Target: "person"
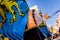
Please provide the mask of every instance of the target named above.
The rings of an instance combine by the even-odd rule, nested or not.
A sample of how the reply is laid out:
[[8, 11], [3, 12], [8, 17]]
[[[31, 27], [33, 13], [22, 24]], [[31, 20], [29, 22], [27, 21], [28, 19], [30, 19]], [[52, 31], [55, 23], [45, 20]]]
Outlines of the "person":
[[39, 28], [45, 37], [49, 40], [50, 36], [51, 38], [51, 33], [50, 32], [47, 28], [46, 22], [43, 20], [42, 12], [41, 9], [39, 14], [42, 19], [42, 21], [39, 26]]
[[28, 12], [29, 16], [28, 16], [27, 29], [25, 31], [24, 36], [24, 40], [44, 40], [45, 38], [45, 37], [36, 25], [35, 18], [33, 12], [34, 14], [35, 10], [29, 10], [29, 14]]

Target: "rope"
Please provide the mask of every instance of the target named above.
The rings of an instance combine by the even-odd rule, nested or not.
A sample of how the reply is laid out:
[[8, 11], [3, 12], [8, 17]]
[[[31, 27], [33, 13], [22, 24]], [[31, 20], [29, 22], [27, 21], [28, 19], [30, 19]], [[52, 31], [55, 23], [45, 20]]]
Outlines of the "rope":
[[53, 16], [59, 12], [60, 12], [60, 9], [58, 10], [50, 16], [49, 17], [49, 18], [53, 18], [51, 17]]

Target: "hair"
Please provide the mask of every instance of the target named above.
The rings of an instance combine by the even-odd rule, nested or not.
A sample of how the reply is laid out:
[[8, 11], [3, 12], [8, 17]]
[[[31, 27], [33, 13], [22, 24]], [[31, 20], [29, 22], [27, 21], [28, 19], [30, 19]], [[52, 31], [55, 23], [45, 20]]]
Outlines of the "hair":
[[32, 9], [33, 13], [35, 12], [34, 8], [33, 11]]

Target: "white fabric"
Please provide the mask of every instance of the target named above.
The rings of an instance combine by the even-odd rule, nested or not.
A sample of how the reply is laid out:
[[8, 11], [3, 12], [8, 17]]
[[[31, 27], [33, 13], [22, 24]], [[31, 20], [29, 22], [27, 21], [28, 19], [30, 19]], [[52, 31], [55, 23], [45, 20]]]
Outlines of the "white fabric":
[[42, 22], [42, 18], [38, 13], [37, 11], [34, 12], [35, 16], [34, 14], [37, 26], [39, 26]]

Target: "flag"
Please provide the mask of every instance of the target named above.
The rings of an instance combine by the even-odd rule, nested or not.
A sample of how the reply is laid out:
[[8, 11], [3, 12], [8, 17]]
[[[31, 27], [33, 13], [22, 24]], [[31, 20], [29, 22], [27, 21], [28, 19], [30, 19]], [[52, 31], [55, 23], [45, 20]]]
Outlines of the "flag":
[[[0, 29], [0, 34], [2, 34], [2, 38], [5, 38], [6, 37], [10, 39], [11, 40], [23, 40], [23, 36], [25, 28], [27, 23], [28, 17], [28, 8], [29, 10], [27, 3], [26, 4], [25, 0], [17, 0], [17, 2], [20, 12], [24, 14], [24, 16], [19, 15], [18, 11], [16, 7], [16, 6], [13, 5], [12, 8], [13, 9], [15, 14], [13, 15], [15, 15], [14, 19], [16, 16], [16, 21], [13, 20], [13, 22], [11, 24], [10, 21], [13, 16], [12, 13], [9, 12], [9, 9], [7, 12], [5, 9], [4, 13], [6, 17], [6, 19], [4, 23], [3, 21], [2, 27]], [[1, 16], [0, 17], [3, 18]], [[6, 2], [7, 1], [5, 1], [5, 2]], [[2, 7], [1, 6], [1, 8], [2, 8]], [[4, 10], [4, 9], [3, 8], [3, 10]], [[2, 19], [2, 20], [3, 20], [4, 19]], [[4, 0], [3, 0], [3, 1], [4, 1]]]

